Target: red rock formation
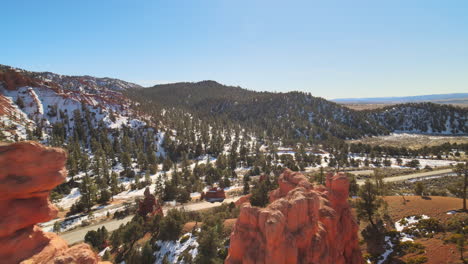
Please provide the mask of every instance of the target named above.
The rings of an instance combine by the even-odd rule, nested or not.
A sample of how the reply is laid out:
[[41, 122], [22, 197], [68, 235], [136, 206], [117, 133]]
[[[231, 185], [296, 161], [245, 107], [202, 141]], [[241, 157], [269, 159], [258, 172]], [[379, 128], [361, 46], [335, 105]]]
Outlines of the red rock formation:
[[69, 248], [66, 242], [54, 233], [45, 233], [34, 224], [52, 219], [57, 215], [58, 210], [48, 199], [50, 191], [64, 180], [67, 174], [65, 167], [66, 153], [61, 149], [45, 147], [35, 142], [21, 142], [8, 145], [0, 146], [0, 201], [0, 263], [7, 263], [98, 263], [99, 258], [92, 250], [89, 245], [81, 244]]
[[39, 80], [28, 77], [20, 72], [19, 72], [12, 70], [7, 70], [3, 72], [0, 72], [0, 84], [4, 84], [2, 85], [8, 90], [15, 90], [19, 87], [28, 86], [32, 86], [36, 87], [40, 86], [42, 82]]
[[300, 173], [285, 170], [279, 179], [279, 188], [270, 193], [270, 204], [265, 208], [252, 207], [248, 202], [241, 205], [241, 211], [239, 217], [231, 234], [229, 253], [225, 263], [266, 263], [270, 264], [289, 263], [346, 264], [363, 263], [358, 243], [357, 231], [358, 227], [351, 214], [351, 210], [347, 200], [349, 182], [344, 174], [328, 175], [326, 187], [320, 186], [315, 187]]
[[247, 202], [250, 202], [250, 197], [251, 199], [252, 194], [248, 194], [246, 195], [245, 195], [241, 197], [236, 201], [235, 202], [235, 206], [238, 207], [243, 204]]
[[138, 212], [140, 216], [146, 217], [148, 214], [152, 216], [160, 214], [162, 216], [163, 216], [163, 212], [161, 204], [159, 202], [154, 195], [151, 194], [149, 189], [148, 186], [145, 190], [144, 195], [145, 197], [143, 201], [139, 201], [139, 207]]

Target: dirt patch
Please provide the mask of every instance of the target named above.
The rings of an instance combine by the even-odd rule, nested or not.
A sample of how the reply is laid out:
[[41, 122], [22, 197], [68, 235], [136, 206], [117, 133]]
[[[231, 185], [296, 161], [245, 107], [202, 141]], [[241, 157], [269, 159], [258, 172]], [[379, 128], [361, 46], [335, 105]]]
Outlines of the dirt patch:
[[136, 244], [142, 246], [151, 239], [151, 233], [146, 233], [143, 237], [138, 240], [137, 240]]
[[63, 210], [59, 210], [58, 215], [57, 213], [57, 217], [63, 219], [61, 218], [65, 218], [67, 214], [70, 210], [71, 209], [65, 209]]
[[122, 204], [128, 201], [124, 199], [115, 199], [111, 201], [107, 204], [114, 205], [118, 204]]
[[[415, 242], [420, 243], [425, 247], [425, 252], [426, 253], [422, 254], [428, 258], [427, 264], [440, 264], [444, 263], [449, 264], [462, 263], [459, 258], [459, 253], [456, 247], [456, 245], [443, 242], [443, 238], [439, 236], [440, 237], [430, 238], [416, 239]], [[410, 258], [419, 256], [413, 253], [414, 254], [408, 254], [398, 259], [406, 261]]]
[[393, 222], [395, 222], [407, 216], [424, 214], [437, 219], [445, 223], [452, 215], [447, 214], [448, 211], [460, 209], [462, 205], [462, 199], [451, 197], [430, 196], [423, 198], [419, 196], [405, 196], [406, 204], [403, 204], [403, 198], [400, 196], [388, 196], [383, 198], [388, 204], [388, 210]]
[[201, 226], [202, 222], [188, 222], [184, 224], [182, 231], [182, 233], [185, 233], [192, 232], [194, 228], [199, 227]]

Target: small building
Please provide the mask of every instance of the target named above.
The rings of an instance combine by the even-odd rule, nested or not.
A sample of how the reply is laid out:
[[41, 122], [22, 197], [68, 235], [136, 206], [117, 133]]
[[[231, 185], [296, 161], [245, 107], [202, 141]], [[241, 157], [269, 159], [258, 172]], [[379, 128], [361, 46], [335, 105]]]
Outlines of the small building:
[[205, 200], [212, 203], [217, 202], [223, 202], [226, 197], [225, 193], [223, 189], [218, 187], [212, 187], [214, 188], [210, 188], [207, 192], [202, 192], [201, 197], [201, 199]]

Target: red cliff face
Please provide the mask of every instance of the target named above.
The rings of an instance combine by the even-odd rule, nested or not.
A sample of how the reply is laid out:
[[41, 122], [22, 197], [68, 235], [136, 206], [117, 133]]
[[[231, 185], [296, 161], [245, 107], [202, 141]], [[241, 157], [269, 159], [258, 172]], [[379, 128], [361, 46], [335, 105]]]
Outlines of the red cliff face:
[[15, 90], [19, 87], [28, 86], [36, 86], [36, 87], [41, 85], [41, 81], [31, 78], [30, 78], [19, 72], [17, 72], [13, 70], [8, 70], [4, 72], [0, 72], [0, 84], [4, 84], [2, 85], [8, 90]]
[[229, 253], [225, 263], [266, 263], [271, 264], [290, 263], [345, 264], [363, 263], [358, 243], [357, 231], [358, 227], [351, 214], [350, 206], [347, 201], [349, 184], [346, 176], [340, 174], [327, 176], [326, 187], [320, 186], [315, 187], [301, 174], [287, 170], [279, 177], [279, 188], [270, 193], [270, 204], [265, 208], [252, 207], [248, 202], [241, 205], [241, 211], [231, 235]]
[[0, 263], [7, 263], [98, 263], [99, 258], [87, 244], [80, 244], [69, 248], [66, 242], [54, 233], [45, 233], [34, 224], [53, 219], [57, 214], [57, 208], [51, 204], [48, 198], [51, 190], [65, 179], [67, 173], [65, 168], [66, 154], [62, 149], [45, 147], [35, 142], [23, 142], [0, 146], [0, 255]]

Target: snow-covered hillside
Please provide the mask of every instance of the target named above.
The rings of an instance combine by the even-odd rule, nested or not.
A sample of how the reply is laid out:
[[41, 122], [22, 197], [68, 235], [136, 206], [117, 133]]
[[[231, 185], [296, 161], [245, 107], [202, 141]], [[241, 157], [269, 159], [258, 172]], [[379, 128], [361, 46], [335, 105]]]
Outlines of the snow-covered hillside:
[[86, 76], [80, 77], [66, 76], [50, 73], [33, 73], [17, 69], [7, 68], [8, 73], [3, 73], [3, 79], [7, 80], [0, 83], [0, 128], [0, 137], [10, 141], [28, 139], [28, 131], [33, 131], [39, 126], [44, 129], [46, 139], [54, 123], [63, 122], [69, 131], [74, 128], [74, 111], [82, 111], [84, 106], [91, 111], [93, 116], [93, 122], [103, 121], [109, 128], [116, 129], [123, 126], [138, 127], [146, 125], [146, 122], [136, 118], [131, 108], [132, 102], [122, 94], [122, 90], [133, 88], [140, 88], [140, 86], [119, 80], [107, 78], [97, 78]]
[[431, 134], [453, 135], [468, 134], [468, 110], [465, 108], [456, 107], [444, 105], [438, 105], [431, 103], [423, 103], [419, 104], [411, 104], [399, 105], [385, 108], [381, 110], [370, 113], [370, 117], [374, 119], [379, 124], [394, 132], [424, 133]]

